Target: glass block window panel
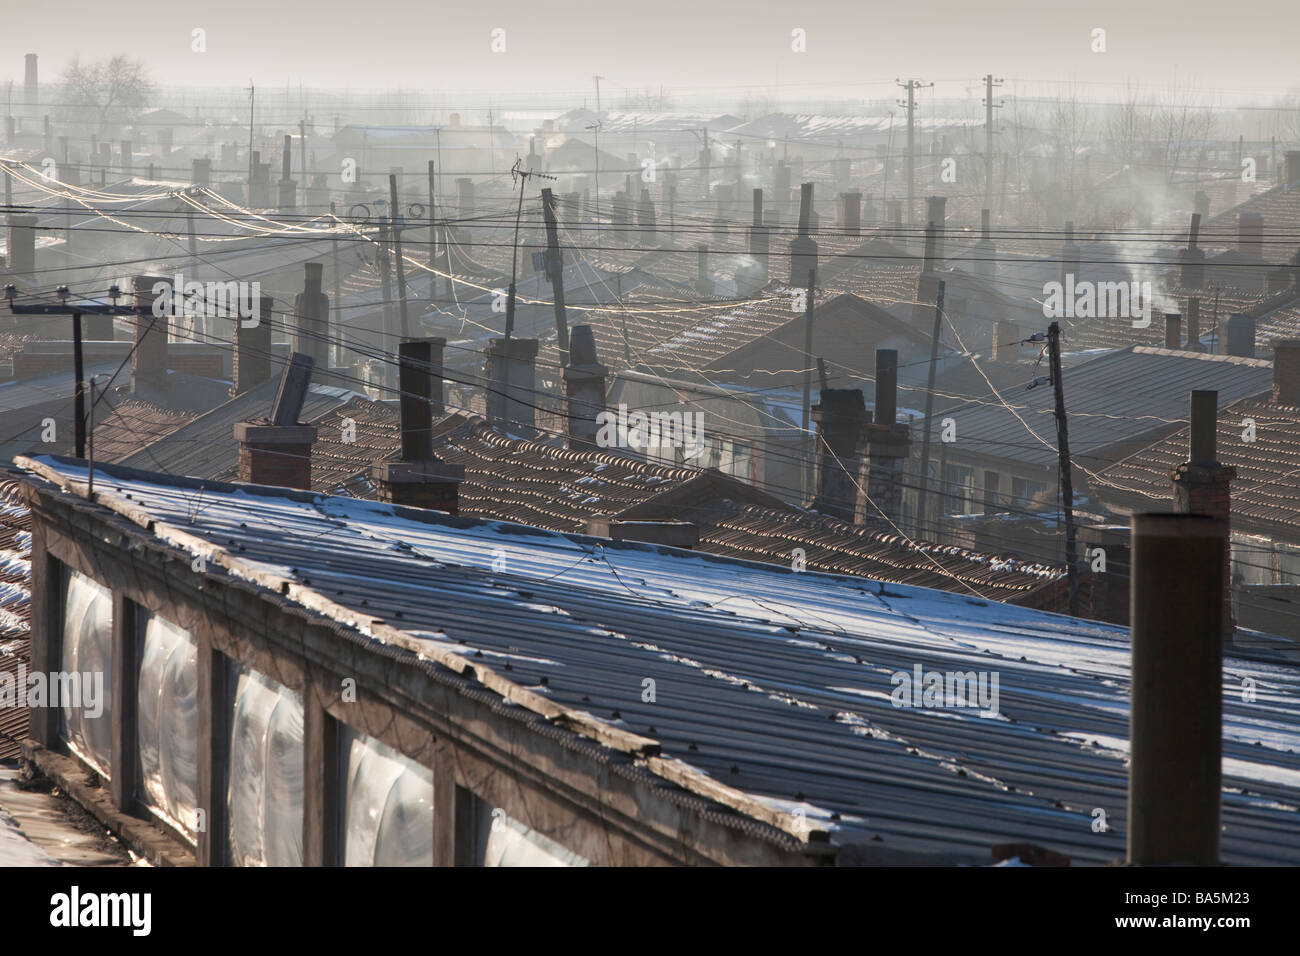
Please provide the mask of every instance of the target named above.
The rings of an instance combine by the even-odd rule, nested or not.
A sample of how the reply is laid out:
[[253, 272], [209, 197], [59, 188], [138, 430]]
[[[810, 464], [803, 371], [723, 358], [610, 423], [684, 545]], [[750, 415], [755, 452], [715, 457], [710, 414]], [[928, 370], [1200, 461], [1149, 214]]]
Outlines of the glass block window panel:
[[528, 827], [498, 809], [491, 812], [485, 850], [482, 865], [490, 867], [576, 867], [591, 866], [590, 861], [568, 850], [555, 841]]
[[348, 866], [429, 866], [433, 865], [433, 779], [431, 770], [404, 756], [380, 741], [344, 726], [341, 733], [343, 785], [342, 803], [344, 864]]
[[[71, 749], [105, 776], [109, 776], [111, 765], [112, 598], [109, 590], [92, 579], [72, 569], [67, 569], [65, 580], [63, 627], [60, 667], [63, 673], [48, 687], [49, 705], [61, 707], [63, 737]], [[54, 698], [56, 682], [58, 699]]]
[[243, 866], [301, 866], [303, 817], [303, 711], [301, 695], [254, 671], [234, 664], [232, 674], [231, 732], [227, 799], [231, 863]]
[[187, 631], [156, 615], [141, 616], [142, 649], [137, 688], [137, 738], [141, 779], [140, 798], [178, 829], [192, 836], [196, 829], [198, 708], [197, 699], [197, 648], [195, 640]]

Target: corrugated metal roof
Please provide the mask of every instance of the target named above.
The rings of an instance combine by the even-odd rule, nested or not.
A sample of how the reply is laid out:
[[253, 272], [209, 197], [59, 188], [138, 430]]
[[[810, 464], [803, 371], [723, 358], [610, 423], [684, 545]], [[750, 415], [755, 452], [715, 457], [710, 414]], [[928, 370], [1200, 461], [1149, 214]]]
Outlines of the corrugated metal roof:
[[[1269, 390], [1272, 378], [1271, 363], [1260, 360], [1133, 346], [1065, 370], [1063, 380], [1071, 453], [1074, 460], [1092, 468], [1112, 463], [1099, 457], [1108, 448], [1133, 441], [1152, 440], [1185, 422], [1191, 390], [1218, 389], [1221, 405]], [[1048, 469], [1057, 465], [1053, 388], [1041, 386], [1030, 391], [1002, 392], [1019, 417], [1000, 403], [988, 401], [956, 407], [944, 413], [957, 421], [958, 451], [964, 448], [984, 455]], [[1026, 424], [1046, 442], [1037, 440], [1027, 431]]]
[[[30, 581], [31, 519], [16, 480], [0, 480], [0, 673], [12, 674], [16, 680], [19, 667], [30, 664], [30, 646], [28, 638], [30, 623]], [[21, 752], [17, 743], [27, 735], [28, 715], [26, 707], [0, 707], [0, 760], [16, 757]]]
[[[208, 560], [279, 594], [319, 609], [369, 635], [378, 618], [417, 641], [433, 659], [469, 658], [480, 681], [526, 689], [571, 714], [580, 734], [618, 728], [658, 741], [662, 754], [787, 814], [802, 809], [810, 826], [828, 828], [837, 844], [864, 842], [900, 851], [957, 850], [986, 854], [993, 843], [1029, 840], [1085, 863], [1124, 857], [1129, 648], [1119, 628], [957, 595], [855, 578], [802, 573], [671, 549], [623, 545], [509, 525], [403, 510], [341, 497], [298, 500], [279, 490], [208, 486], [197, 521], [190, 522], [195, 489], [167, 479], [108, 467], [95, 482], [101, 501], [178, 546], [210, 549]], [[1225, 687], [1255, 680], [1254, 702], [1224, 694], [1223, 861], [1236, 864], [1300, 863], [1300, 677], [1293, 669], [1226, 660]], [[968, 709], [915, 709], [891, 705], [892, 674], [926, 671], [983, 671], [999, 675], [998, 717], [980, 718]], [[61, 483], [85, 480], [79, 462], [45, 458], [23, 463]], [[1093, 832], [1094, 807], [1106, 810], [1111, 829]], [[518, 706], [540, 708], [523, 694]]]

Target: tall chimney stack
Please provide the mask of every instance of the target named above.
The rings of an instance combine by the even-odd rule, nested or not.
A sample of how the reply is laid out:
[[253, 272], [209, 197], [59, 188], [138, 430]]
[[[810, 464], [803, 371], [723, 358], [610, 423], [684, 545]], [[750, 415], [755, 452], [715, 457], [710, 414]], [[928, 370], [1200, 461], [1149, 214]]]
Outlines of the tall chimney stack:
[[933, 263], [931, 268], [937, 268], [943, 265], [945, 260], [946, 204], [946, 197], [940, 196], [929, 196], [927, 200], [927, 211], [928, 221], [934, 228], [934, 248], [931, 258]]
[[1194, 213], [1191, 218], [1187, 248], [1181, 253], [1181, 260], [1180, 281], [1183, 286], [1189, 288], [1199, 288], [1204, 285], [1205, 275], [1205, 252], [1199, 248], [1199, 231], [1202, 219], [1200, 213]]
[[6, 218], [8, 235], [6, 271], [16, 275], [27, 276], [34, 275], [36, 266], [35, 245], [35, 233], [38, 217], [34, 215], [9, 214]]
[[[296, 208], [296, 183], [292, 178], [292, 134], [285, 134], [283, 138], [282, 167], [282, 176], [278, 186], [279, 199], [278, 208], [282, 210], [291, 210]], [[324, 369], [323, 365], [317, 366]]]
[[910, 435], [908, 425], [896, 422], [898, 352], [892, 349], [876, 349], [876, 387], [874, 421], [865, 426], [859, 485], [866, 493], [859, 495], [854, 516], [855, 523], [860, 525], [885, 520], [898, 527], [902, 520], [902, 495], [905, 466], [910, 453]]
[[755, 259], [762, 271], [763, 281], [760, 286], [765, 282], [769, 272], [769, 232], [764, 219], [763, 203], [764, 199], [763, 190], [755, 187], [752, 194], [752, 222], [749, 232], [749, 255]]
[[715, 284], [709, 273], [708, 248], [705, 244], [698, 244], [697, 249], [698, 256], [697, 261], [697, 278], [695, 284], [695, 289], [699, 294], [709, 296], [713, 295], [715, 290]]
[[995, 281], [997, 274], [997, 265], [996, 261], [997, 251], [996, 246], [991, 238], [990, 217], [990, 209], [981, 209], [981, 237], [975, 245], [973, 250], [974, 260], [971, 267], [974, 274], [988, 281]]
[[842, 192], [840, 196], [841, 211], [840, 215], [841, 225], [845, 235], [852, 236], [861, 236], [861, 220], [862, 194], [858, 192]]
[[596, 447], [598, 415], [605, 410], [607, 367], [599, 363], [592, 327], [584, 324], [574, 327], [570, 340], [569, 364], [562, 369], [565, 397], [567, 447], [571, 449]]
[[1164, 348], [1171, 350], [1180, 350], [1182, 346], [1181, 335], [1181, 315], [1177, 313], [1165, 313], [1165, 335]]
[[801, 185], [798, 234], [791, 242], [790, 247], [791, 263], [790, 284], [797, 288], [807, 288], [811, 272], [817, 268], [818, 252], [818, 243], [810, 237], [809, 233], [813, 202], [813, 183], [808, 182]]
[[295, 351], [311, 356], [318, 380], [323, 382], [327, 375], [329, 366], [329, 298], [322, 290], [323, 263], [306, 262], [303, 291], [295, 296], [294, 309], [295, 324], [294, 335], [294, 347]]
[[231, 396], [237, 396], [259, 386], [270, 379], [272, 351], [271, 330], [271, 317], [275, 302], [272, 296], [261, 296], [257, 325], [247, 326], [238, 314], [233, 315], [233, 337], [232, 372], [233, 382], [230, 392]]
[[1227, 354], [1233, 356], [1254, 358], [1256, 354], [1255, 331], [1255, 319], [1245, 314], [1231, 314], [1228, 319], [1227, 326]]
[[1264, 259], [1264, 222], [1262, 213], [1250, 211], [1243, 211], [1239, 213], [1238, 236], [1238, 249], [1242, 254], [1258, 259]]
[[[1221, 464], [1217, 459], [1216, 439], [1217, 433], [1217, 390], [1196, 390], [1191, 393], [1190, 409], [1189, 458], [1171, 472], [1173, 491], [1173, 511], [1178, 514], [1197, 514], [1219, 519], [1225, 530], [1221, 546], [1226, 567], [1230, 567], [1230, 514], [1231, 510], [1230, 483], [1237, 476], [1235, 467]], [[1223, 600], [1222, 631], [1225, 640], [1236, 630], [1231, 611], [1230, 579]], [[1139, 582], [1134, 580], [1135, 591]]]
[[[168, 386], [167, 375], [169, 356], [168, 342], [171, 318], [170, 312], [156, 317], [152, 308], [159, 295], [153, 291], [157, 283], [172, 284], [172, 279], [151, 275], [138, 275], [133, 278], [135, 314], [131, 380], [132, 391], [137, 393], [146, 391], [165, 392]], [[173, 289], [171, 301], [175, 305], [181, 290]]]
[[809, 507], [821, 513], [849, 522], [853, 522], [857, 496], [856, 480], [860, 470], [859, 447], [863, 427], [871, 420], [860, 389], [823, 389], [811, 412], [816, 428], [818, 451], [815, 463], [816, 473], [814, 481], [815, 495]]
[[487, 418], [490, 423], [517, 434], [532, 431], [535, 423], [535, 408], [537, 396], [535, 362], [538, 349], [538, 339], [492, 338], [487, 347], [487, 382], [486, 407]]
[[1201, 352], [1207, 351], [1200, 341], [1200, 330], [1199, 315], [1200, 299], [1195, 296], [1188, 298], [1186, 316], [1187, 320], [1186, 339], [1186, 349], [1190, 351]]
[[1274, 347], [1273, 385], [1270, 399], [1272, 403], [1300, 408], [1300, 339], [1293, 339], [1276, 340]]
[[1127, 862], [1131, 865], [1218, 865], [1221, 832], [1223, 647], [1216, 623], [1222, 614], [1229, 569], [1222, 543], [1228, 531], [1222, 522], [1198, 515], [1142, 514], [1132, 516], [1131, 660], [1130, 751], [1127, 811]]

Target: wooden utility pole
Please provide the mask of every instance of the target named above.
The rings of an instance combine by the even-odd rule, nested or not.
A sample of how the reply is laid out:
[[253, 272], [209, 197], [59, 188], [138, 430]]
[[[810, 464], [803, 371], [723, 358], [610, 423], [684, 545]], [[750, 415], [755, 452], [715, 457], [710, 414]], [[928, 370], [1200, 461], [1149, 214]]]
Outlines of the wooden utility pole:
[[809, 268], [805, 308], [805, 336], [803, 358], [804, 366], [802, 404], [802, 427], [805, 440], [805, 454], [801, 472], [801, 478], [803, 501], [807, 501], [809, 488], [808, 477], [812, 462], [814, 448], [811, 438], [811, 384], [812, 378], [814, 305], [816, 268]]
[[[437, 247], [435, 201], [435, 160], [429, 160], [427, 167], [427, 183], [429, 222], [429, 241], [428, 264], [431, 268], [437, 268]], [[431, 290], [430, 297], [433, 298], [436, 291], [436, 276], [430, 276]]]
[[566, 363], [569, 341], [563, 282], [563, 265], [562, 254], [558, 242], [558, 232], [555, 209], [555, 198], [550, 188], [542, 188], [541, 194], [547, 236], [546, 269], [552, 287], [557, 337], [557, 341]]
[[401, 242], [401, 229], [399, 225], [399, 212], [396, 174], [389, 174], [390, 197], [390, 215], [392, 238], [394, 250], [400, 307], [401, 333], [404, 338], [410, 338], [410, 333], [404, 265]]
[[[388, 251], [388, 228], [384, 220], [380, 219], [378, 226], [377, 264], [381, 275], [381, 285], [384, 308], [384, 340], [383, 351], [395, 354], [397, 350], [393, 341], [397, 336], [393, 321], [391, 275]], [[386, 385], [391, 380], [395, 382], [396, 376], [390, 367], [386, 366], [383, 374]]]
[[531, 177], [537, 177], [554, 181], [557, 177], [526, 171], [521, 168], [521, 160], [517, 159], [511, 171], [512, 178], [517, 178], [520, 186], [512, 254], [512, 265], [511, 280], [508, 288], [505, 333], [505, 361], [509, 362], [509, 344], [514, 330], [518, 250], [523, 198], [526, 182]]
[[1063, 386], [1060, 347], [1060, 329], [1058, 323], [1054, 322], [1049, 326], [1048, 337], [1050, 369], [1055, 395], [1055, 413], [1057, 428], [1062, 506], [1066, 536], [1066, 556], [1068, 599], [1068, 613], [1072, 616], [1078, 616], [1076, 539], [1072, 507], [1072, 477]]
[[897, 83], [907, 91], [906, 101], [899, 101], [899, 105], [906, 108], [907, 118], [907, 210], [906, 222], [910, 225], [914, 222], [915, 143], [915, 91], [924, 86], [933, 86], [934, 84], [922, 84], [916, 80], [910, 80], [905, 83]]
[[931, 431], [937, 363], [941, 337], [941, 326], [945, 292], [945, 282], [940, 280], [937, 291], [927, 386], [926, 408], [924, 420], [916, 518], [918, 537], [924, 534], [926, 512]]
[[86, 414], [84, 390], [84, 369], [81, 313], [75, 310], [72, 315], [73, 327], [75, 394], [75, 423], [74, 427], [75, 457], [79, 459], [85, 459], [86, 441]]

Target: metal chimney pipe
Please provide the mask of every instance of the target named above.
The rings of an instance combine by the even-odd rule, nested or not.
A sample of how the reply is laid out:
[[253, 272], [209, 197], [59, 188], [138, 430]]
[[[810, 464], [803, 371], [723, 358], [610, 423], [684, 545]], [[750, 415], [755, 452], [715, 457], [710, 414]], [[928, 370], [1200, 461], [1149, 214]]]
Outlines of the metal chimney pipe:
[[408, 462], [421, 461], [432, 458], [432, 350], [429, 341], [406, 341], [399, 344], [399, 375], [401, 438], [401, 459]]
[[873, 415], [874, 424], [887, 425], [895, 424], [897, 416], [898, 351], [893, 349], [876, 349], [876, 360], [875, 407]]
[[1128, 792], [1127, 859], [1133, 865], [1214, 865], [1219, 864], [1222, 737], [1222, 625], [1228, 569], [1225, 549], [1226, 521], [1200, 515], [1141, 514], [1132, 516], [1130, 772]]

